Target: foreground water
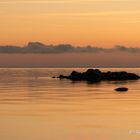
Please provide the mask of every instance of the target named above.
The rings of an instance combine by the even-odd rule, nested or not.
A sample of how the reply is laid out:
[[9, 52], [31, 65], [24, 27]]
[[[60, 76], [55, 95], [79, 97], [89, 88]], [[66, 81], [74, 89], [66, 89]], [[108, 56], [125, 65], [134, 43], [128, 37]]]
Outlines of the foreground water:
[[[24, 69], [8, 69], [4, 68], [0, 70], [0, 140], [139, 140], [140, 138], [140, 80], [136, 81], [122, 81], [103, 82], [95, 84], [89, 84], [85, 82], [73, 82], [66, 80], [52, 79], [51, 76], [56, 76], [60, 74], [68, 74], [75, 68], [69, 69], [49, 69], [45, 68], [31, 69], [28, 68]], [[110, 70], [113, 71], [121, 71], [123, 70], [136, 73], [140, 75], [140, 69], [112, 69], [101, 69], [104, 71]], [[125, 93], [119, 93], [114, 91], [114, 88], [116, 88], [120, 86], [124, 86], [129, 88], [129, 91]], [[85, 69], [78, 68], [74, 70], [84, 71]]]

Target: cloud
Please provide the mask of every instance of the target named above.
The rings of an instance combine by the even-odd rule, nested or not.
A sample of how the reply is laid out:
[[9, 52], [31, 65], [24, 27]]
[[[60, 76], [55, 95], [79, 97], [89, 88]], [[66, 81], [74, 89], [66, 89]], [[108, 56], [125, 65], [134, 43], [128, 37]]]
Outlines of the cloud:
[[118, 45], [113, 49], [115, 50], [125, 52], [135, 53], [140, 52], [140, 48], [136, 47], [135, 48], [133, 47], [134, 48], [130, 47], [129, 48], [124, 46]]
[[86, 53], [94, 53], [107, 52], [105, 53], [114, 52], [121, 52], [136, 53], [140, 53], [140, 48], [136, 47], [126, 47], [121, 45], [117, 45], [113, 48], [104, 48], [92, 46], [89, 45], [81, 47], [72, 45], [71, 44], [67, 44], [51, 45], [46, 45], [42, 43], [38, 42], [29, 42], [26, 46], [22, 47], [18, 46], [0, 46], [0, 53], [23, 53], [21, 54], [28, 53], [47, 54], [64, 53], [81, 53], [79, 52]]

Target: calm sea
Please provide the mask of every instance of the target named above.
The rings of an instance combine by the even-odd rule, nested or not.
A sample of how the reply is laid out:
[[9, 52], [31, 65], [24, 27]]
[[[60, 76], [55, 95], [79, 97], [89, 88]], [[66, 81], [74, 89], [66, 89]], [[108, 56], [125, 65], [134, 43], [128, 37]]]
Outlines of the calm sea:
[[[89, 84], [85, 82], [74, 82], [67, 80], [52, 79], [51, 76], [57, 76], [60, 74], [69, 74], [73, 70], [84, 71], [84, 68], [60, 68], [62, 69], [54, 68], [3, 68], [0, 71], [0, 140], [140, 140], [140, 80], [136, 81], [119, 81], [103, 82], [95, 84]], [[107, 68], [101, 70], [106, 71], [127, 71], [136, 73], [140, 75], [140, 68], [126, 69], [115, 69]], [[129, 91], [125, 93], [119, 93], [114, 91], [114, 89], [121, 86], [129, 87]]]

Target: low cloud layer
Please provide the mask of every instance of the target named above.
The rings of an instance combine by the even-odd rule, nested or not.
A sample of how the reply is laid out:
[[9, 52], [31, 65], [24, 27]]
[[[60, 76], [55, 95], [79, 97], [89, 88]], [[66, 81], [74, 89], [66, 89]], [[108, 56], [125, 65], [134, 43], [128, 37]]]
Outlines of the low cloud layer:
[[39, 42], [29, 42], [28, 45], [24, 46], [25, 47], [15, 46], [0, 46], [0, 53], [23, 53], [31, 53], [36, 54], [34, 53], [43, 54], [47, 54], [64, 53], [73, 53], [78, 52], [87, 53], [91, 53], [108, 52], [121, 52], [136, 53], [140, 53], [140, 48], [136, 47], [126, 47], [121, 45], [117, 45], [113, 48], [105, 48], [90, 46], [82, 46], [84, 47], [75, 46], [68, 44], [52, 45], [46, 45]]

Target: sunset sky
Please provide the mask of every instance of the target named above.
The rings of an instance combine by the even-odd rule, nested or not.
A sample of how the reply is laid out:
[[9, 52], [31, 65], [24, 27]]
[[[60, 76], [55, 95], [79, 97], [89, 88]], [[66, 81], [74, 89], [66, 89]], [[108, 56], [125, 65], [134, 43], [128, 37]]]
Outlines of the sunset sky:
[[139, 38], [140, 34], [140, 0], [0, 0], [0, 45], [24, 45], [31, 41], [39, 41], [47, 44], [51, 44], [68, 43], [76, 45], [85, 45], [89, 44], [94, 45], [101, 47], [112, 47], [117, 44], [123, 44], [127, 46], [134, 47], [140, 47], [140, 42]]
[[121, 51], [106, 52], [85, 54], [84, 53], [72, 54], [66, 54], [68, 53], [60, 54], [4, 54], [0, 54], [0, 67], [93, 67], [91, 66], [100, 67], [140, 67], [140, 51], [132, 52], [130, 47], [139, 47], [135, 50], [139, 50], [140, 44], [140, 0], [0, 0], [0, 45], [12, 45], [25, 47], [29, 42], [40, 42], [46, 44], [71, 44], [75, 46], [83, 46], [90, 45], [99, 47], [107, 49], [112, 48], [116, 45], [123, 45], [128, 48], [124, 51], [123, 47]]

